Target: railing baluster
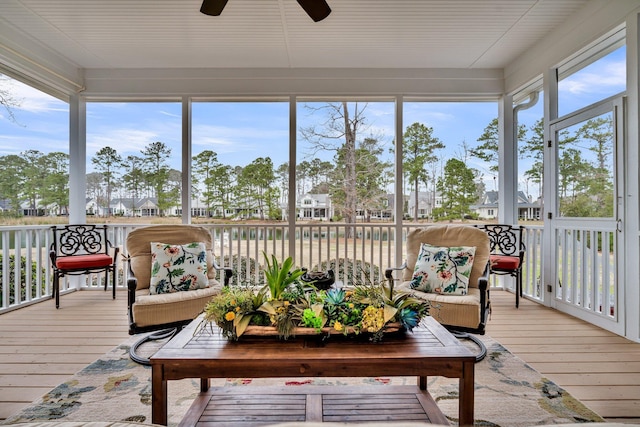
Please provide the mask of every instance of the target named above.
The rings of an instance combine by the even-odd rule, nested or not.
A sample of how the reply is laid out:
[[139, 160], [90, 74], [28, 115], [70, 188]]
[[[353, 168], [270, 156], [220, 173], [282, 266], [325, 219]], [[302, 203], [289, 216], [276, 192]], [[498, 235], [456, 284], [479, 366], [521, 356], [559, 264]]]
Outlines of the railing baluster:
[[[312, 268], [331, 259], [365, 262], [372, 281], [380, 281], [385, 268], [392, 266], [394, 250], [394, 225], [366, 224], [336, 224], [330, 223], [298, 224], [295, 228], [295, 254], [288, 254], [289, 225], [283, 225], [223, 224], [208, 224], [202, 225], [210, 230], [215, 243], [214, 251], [221, 265], [231, 266], [239, 273], [245, 271], [246, 275], [235, 279], [243, 282], [250, 281], [257, 282], [261, 279], [261, 273], [257, 269], [251, 274], [252, 262], [264, 266], [262, 251], [275, 254], [279, 259], [292, 255], [297, 266]], [[51, 268], [48, 251], [51, 239], [48, 226], [28, 227], [2, 227], [2, 266], [5, 273], [2, 278], [2, 306], [0, 310], [13, 309], [16, 304], [25, 304], [51, 297]], [[541, 254], [540, 245], [543, 227], [528, 227], [526, 265], [524, 288], [531, 297], [542, 299], [537, 293], [536, 281], [541, 268]], [[120, 247], [122, 256], [116, 281], [118, 288], [125, 288], [128, 274], [126, 262], [126, 236], [132, 230], [146, 225], [118, 224], [109, 224], [111, 244]], [[342, 269], [336, 268], [336, 280], [346, 281], [350, 276], [359, 273], [354, 263], [345, 263]], [[82, 288], [99, 288], [101, 277], [86, 277], [90, 282], [83, 282]], [[17, 269], [14, 281], [8, 279], [11, 267], [10, 258], [13, 254]], [[417, 225], [407, 225], [402, 228], [402, 245], [406, 243], [406, 234]], [[62, 291], [69, 289], [69, 283], [64, 279], [61, 284]], [[20, 286], [25, 287], [26, 295], [21, 297]], [[601, 298], [606, 301], [608, 297], [606, 289]], [[566, 252], [561, 258], [567, 260], [570, 252]], [[31, 266], [35, 267], [38, 274], [32, 274]], [[24, 285], [21, 278], [26, 277]]]

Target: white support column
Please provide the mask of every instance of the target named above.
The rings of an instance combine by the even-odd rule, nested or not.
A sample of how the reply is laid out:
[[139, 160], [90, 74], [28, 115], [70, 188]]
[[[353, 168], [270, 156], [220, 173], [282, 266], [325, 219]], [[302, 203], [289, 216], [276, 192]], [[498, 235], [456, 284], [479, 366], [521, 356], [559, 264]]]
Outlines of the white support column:
[[498, 195], [498, 222], [508, 224], [516, 224], [518, 219], [517, 214], [517, 185], [518, 179], [517, 172], [517, 145], [514, 139], [514, 134], [513, 97], [509, 95], [504, 95], [499, 103], [499, 149], [498, 153], [499, 161], [498, 186], [499, 190]]
[[182, 224], [191, 224], [191, 198], [192, 194], [191, 187], [192, 176], [191, 171], [192, 144], [191, 137], [192, 107], [190, 97], [183, 97], [182, 100], [182, 198], [181, 202], [182, 210]]
[[543, 76], [544, 105], [543, 112], [545, 146], [543, 156], [543, 207], [541, 214], [544, 226], [544, 234], [542, 244], [542, 288], [545, 306], [553, 306], [555, 287], [555, 272], [557, 268], [557, 260], [555, 259], [557, 248], [554, 229], [548, 214], [554, 211], [556, 205], [555, 170], [556, 159], [553, 153], [554, 147], [548, 147], [547, 142], [551, 140], [550, 127], [549, 123], [558, 118], [558, 108], [557, 73], [556, 68], [546, 70]]
[[403, 210], [404, 208], [403, 185], [402, 163], [403, 157], [402, 149], [403, 145], [403, 96], [397, 96], [395, 103], [395, 115], [396, 119], [395, 126], [395, 170], [394, 177], [395, 187], [394, 213], [395, 235], [395, 246], [394, 259], [389, 267], [399, 266], [402, 262], [403, 247], [404, 243], [402, 239]]
[[295, 96], [290, 96], [289, 103], [289, 166], [288, 189], [288, 199], [287, 220], [289, 237], [288, 244], [289, 255], [294, 257], [295, 252], [296, 214], [296, 183], [297, 141], [297, 101]]
[[69, 104], [69, 206], [70, 210], [69, 217], [69, 223], [81, 224], [86, 222], [86, 102], [84, 98], [78, 94], [75, 94], [70, 97]]
[[640, 256], [640, 182], [640, 175], [639, 171], [640, 157], [638, 146], [640, 142], [639, 128], [640, 118], [640, 44], [638, 40], [640, 36], [640, 14], [634, 13], [627, 19], [626, 30], [626, 47], [627, 73], [626, 138], [624, 146], [625, 162], [623, 166], [625, 171], [625, 187], [622, 196], [626, 198], [623, 226], [624, 233], [625, 277], [619, 278], [624, 287], [624, 301], [618, 300], [618, 304], [624, 304], [624, 311], [626, 318], [626, 337], [633, 340], [640, 342], [640, 289], [638, 285], [638, 279], [640, 275], [640, 264], [638, 260]]

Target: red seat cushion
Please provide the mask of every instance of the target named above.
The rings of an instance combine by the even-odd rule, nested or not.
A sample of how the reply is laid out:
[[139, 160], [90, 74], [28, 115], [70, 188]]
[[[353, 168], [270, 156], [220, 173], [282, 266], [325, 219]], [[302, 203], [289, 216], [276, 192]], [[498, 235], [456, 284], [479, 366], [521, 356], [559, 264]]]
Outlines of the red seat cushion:
[[56, 259], [56, 268], [63, 270], [70, 270], [90, 268], [95, 268], [106, 267], [112, 264], [112, 257], [106, 254], [93, 254], [91, 255], [84, 255], [60, 257]]
[[490, 255], [490, 260], [491, 268], [495, 269], [506, 270], [517, 270], [520, 264], [520, 260], [519, 257], [512, 256], [498, 255]]

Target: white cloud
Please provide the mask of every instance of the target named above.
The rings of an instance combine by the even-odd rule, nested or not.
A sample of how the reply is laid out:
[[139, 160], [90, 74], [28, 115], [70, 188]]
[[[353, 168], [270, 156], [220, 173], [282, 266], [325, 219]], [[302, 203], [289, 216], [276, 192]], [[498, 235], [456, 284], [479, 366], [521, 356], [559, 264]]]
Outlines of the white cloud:
[[624, 90], [626, 83], [626, 70], [624, 61], [615, 61], [607, 62], [595, 63], [589, 67], [570, 76], [559, 82], [559, 91], [577, 95], [593, 93], [612, 93]]
[[4, 89], [8, 89], [19, 105], [15, 107], [15, 110], [21, 110], [31, 112], [62, 111], [68, 111], [67, 104], [55, 98], [36, 89], [11, 79], [0, 79], [0, 84]]
[[161, 110], [159, 113], [162, 115], [166, 115], [167, 116], [181, 119], [183, 117], [179, 114], [177, 114], [166, 111]]
[[158, 140], [158, 134], [153, 131], [121, 128], [121, 129], [103, 130], [99, 133], [87, 134], [87, 156], [93, 156], [99, 150], [107, 146], [116, 150], [120, 155], [125, 156], [133, 154], [140, 155], [140, 151], [144, 149], [149, 144]]
[[52, 134], [44, 136], [30, 135], [2, 135], [0, 143], [0, 155], [19, 154], [27, 150], [36, 150], [43, 153], [58, 152], [68, 152], [68, 140], [65, 136], [62, 140], [59, 136]]

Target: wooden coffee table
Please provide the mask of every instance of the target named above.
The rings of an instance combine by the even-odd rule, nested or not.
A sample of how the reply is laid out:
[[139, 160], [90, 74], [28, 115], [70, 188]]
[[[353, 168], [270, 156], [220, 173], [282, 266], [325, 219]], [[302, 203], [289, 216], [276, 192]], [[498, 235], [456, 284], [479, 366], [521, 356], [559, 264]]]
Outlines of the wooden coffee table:
[[[284, 341], [273, 337], [242, 337], [238, 342], [228, 341], [217, 333], [194, 334], [201, 318], [196, 319], [150, 358], [152, 367], [152, 423], [167, 425], [167, 381], [188, 378], [201, 378], [201, 397], [193, 406], [202, 412], [216, 396], [209, 389], [209, 378], [253, 378], [417, 376], [415, 397], [421, 402], [430, 422], [448, 423], [426, 390], [427, 376], [440, 376], [459, 379], [459, 425], [474, 425], [474, 373], [475, 355], [432, 318], [427, 317], [421, 326], [410, 333], [389, 334], [378, 344], [366, 340], [335, 337], [323, 340], [315, 336], [300, 337]], [[319, 390], [305, 391], [300, 388], [299, 394], [306, 395], [307, 406], [319, 406], [322, 401]], [[244, 389], [246, 395], [253, 395], [259, 387], [238, 387], [234, 393]], [[392, 386], [378, 386], [381, 394], [392, 394]], [[299, 387], [283, 387], [289, 395]], [[334, 387], [330, 394], [341, 392]], [[192, 410], [188, 417], [195, 417]]]

